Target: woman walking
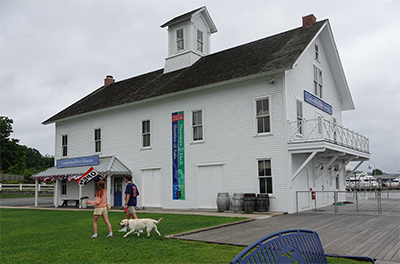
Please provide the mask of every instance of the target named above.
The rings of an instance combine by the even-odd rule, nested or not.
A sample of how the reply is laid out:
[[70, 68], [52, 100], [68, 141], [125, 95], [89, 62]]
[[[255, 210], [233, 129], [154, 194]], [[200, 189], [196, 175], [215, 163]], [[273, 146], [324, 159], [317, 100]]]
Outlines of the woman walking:
[[110, 233], [106, 236], [109, 237], [113, 237], [113, 234], [111, 225], [108, 218], [107, 203], [107, 192], [105, 188], [105, 184], [104, 181], [99, 181], [96, 188], [95, 195], [95, 201], [88, 201], [88, 203], [95, 206], [95, 209], [93, 215], [93, 227], [94, 233], [93, 238], [97, 238], [98, 237], [97, 230], [98, 232], [97, 222], [100, 216], [101, 215], [108, 228], [109, 232]]

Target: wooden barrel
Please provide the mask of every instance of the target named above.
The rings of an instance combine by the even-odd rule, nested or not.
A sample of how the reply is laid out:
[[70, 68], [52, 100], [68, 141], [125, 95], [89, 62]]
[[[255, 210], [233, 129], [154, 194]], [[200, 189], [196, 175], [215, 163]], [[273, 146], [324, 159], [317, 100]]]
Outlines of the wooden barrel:
[[264, 212], [268, 212], [269, 210], [270, 203], [269, 199], [269, 195], [265, 193], [261, 193], [263, 194], [258, 194], [256, 200], [257, 207], [257, 211]]
[[230, 210], [234, 211], [235, 212], [239, 211], [243, 211], [243, 204], [244, 194], [242, 193], [234, 193], [231, 200], [230, 206]]
[[256, 197], [255, 193], [245, 193], [244, 196], [244, 207], [243, 207], [245, 212], [251, 212], [255, 211], [256, 203]]
[[217, 205], [218, 211], [220, 211], [221, 212], [229, 209], [230, 202], [229, 193], [218, 193], [217, 198]]

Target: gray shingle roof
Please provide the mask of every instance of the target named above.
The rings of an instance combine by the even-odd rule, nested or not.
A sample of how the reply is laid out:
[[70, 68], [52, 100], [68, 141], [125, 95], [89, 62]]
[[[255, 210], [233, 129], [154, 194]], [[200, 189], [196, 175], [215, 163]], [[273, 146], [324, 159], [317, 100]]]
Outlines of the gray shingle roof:
[[151, 98], [213, 84], [257, 74], [290, 69], [327, 20], [323, 20], [305, 28], [301, 27], [222, 51], [205, 56], [189, 67], [164, 74], [162, 69], [113, 83], [105, 87], [101, 87], [85, 97], [43, 122], [43, 124], [47, 124], [78, 115], [100, 110], [132, 103]]

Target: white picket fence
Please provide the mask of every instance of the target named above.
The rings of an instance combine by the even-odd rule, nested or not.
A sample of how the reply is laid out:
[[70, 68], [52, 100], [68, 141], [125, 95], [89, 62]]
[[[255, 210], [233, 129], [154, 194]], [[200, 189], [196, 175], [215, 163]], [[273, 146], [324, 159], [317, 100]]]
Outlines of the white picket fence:
[[[6, 190], [15, 191], [35, 191], [35, 184], [21, 184], [23, 183], [17, 184], [4, 184], [0, 183], [0, 191]], [[39, 184], [38, 187], [38, 191], [54, 191], [54, 184]]]

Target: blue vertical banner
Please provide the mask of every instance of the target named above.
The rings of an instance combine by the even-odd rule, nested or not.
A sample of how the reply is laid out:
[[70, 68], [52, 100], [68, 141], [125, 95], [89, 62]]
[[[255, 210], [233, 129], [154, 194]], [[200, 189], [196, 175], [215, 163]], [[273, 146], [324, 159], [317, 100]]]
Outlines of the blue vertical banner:
[[185, 200], [185, 168], [184, 145], [184, 111], [172, 113], [172, 160], [173, 194], [173, 200]]

